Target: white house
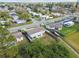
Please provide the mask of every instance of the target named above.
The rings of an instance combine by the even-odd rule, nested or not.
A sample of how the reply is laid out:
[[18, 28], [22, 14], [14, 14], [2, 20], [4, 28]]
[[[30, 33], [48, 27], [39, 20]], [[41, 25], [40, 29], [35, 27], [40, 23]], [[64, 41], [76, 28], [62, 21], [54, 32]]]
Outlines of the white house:
[[63, 25], [67, 27], [70, 27], [74, 25], [74, 22], [72, 21], [66, 21], [68, 22], [64, 22]]
[[15, 37], [17, 42], [19, 42], [23, 40], [23, 36], [21, 32], [15, 32], [17, 33], [13, 33], [11, 34]]
[[52, 13], [52, 15], [57, 16], [62, 16], [62, 14], [60, 13]]
[[27, 32], [30, 36], [30, 37], [34, 38], [38, 38], [42, 37], [45, 32], [46, 31], [42, 28], [38, 27], [39, 28], [34, 28], [27, 31]]

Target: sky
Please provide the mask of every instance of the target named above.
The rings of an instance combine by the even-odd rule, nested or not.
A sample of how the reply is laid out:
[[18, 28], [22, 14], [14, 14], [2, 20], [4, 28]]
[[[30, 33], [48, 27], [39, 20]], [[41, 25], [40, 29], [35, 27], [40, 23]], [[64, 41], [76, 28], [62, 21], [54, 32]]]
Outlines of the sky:
[[0, 0], [0, 2], [77, 2], [79, 0]]

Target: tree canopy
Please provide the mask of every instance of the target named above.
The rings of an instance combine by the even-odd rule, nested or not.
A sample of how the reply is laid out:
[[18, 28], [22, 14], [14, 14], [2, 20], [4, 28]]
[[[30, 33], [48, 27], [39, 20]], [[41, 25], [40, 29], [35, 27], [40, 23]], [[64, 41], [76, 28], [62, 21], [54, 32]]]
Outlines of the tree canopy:
[[7, 14], [9, 13], [7, 12], [0, 12], [0, 18], [4, 20], [11, 20], [13, 18]]
[[54, 58], [62, 57], [66, 58], [64, 57], [69, 57], [69, 51], [63, 46], [59, 44], [55, 43], [48, 46], [45, 45], [40, 43], [41, 42], [35, 42], [27, 46], [25, 45], [26, 46], [21, 46], [19, 49], [19, 53], [22, 57], [26, 57], [37, 58]]
[[32, 16], [29, 14], [27, 13], [29, 12], [17, 11], [17, 16], [18, 14], [19, 18], [24, 19], [28, 19]]

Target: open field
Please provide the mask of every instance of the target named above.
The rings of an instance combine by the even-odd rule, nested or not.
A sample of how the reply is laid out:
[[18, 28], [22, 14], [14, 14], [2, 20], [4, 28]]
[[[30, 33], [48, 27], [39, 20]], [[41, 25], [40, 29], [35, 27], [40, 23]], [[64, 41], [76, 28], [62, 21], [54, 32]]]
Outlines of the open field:
[[70, 35], [65, 37], [64, 40], [68, 42], [70, 45], [73, 45], [71, 46], [79, 52], [79, 32], [75, 32]]

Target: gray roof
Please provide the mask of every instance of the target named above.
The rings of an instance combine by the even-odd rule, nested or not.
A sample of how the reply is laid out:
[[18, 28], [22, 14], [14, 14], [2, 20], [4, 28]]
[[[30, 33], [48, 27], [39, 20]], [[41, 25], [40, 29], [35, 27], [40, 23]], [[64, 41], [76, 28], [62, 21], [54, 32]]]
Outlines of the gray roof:
[[48, 25], [50, 28], [58, 28], [62, 27], [62, 23], [58, 22], [60, 23], [52, 23]]
[[17, 33], [12, 33], [12, 34], [15, 38], [19, 38], [23, 37], [22, 33], [20, 32], [15, 32]]
[[27, 31], [27, 32], [29, 35], [39, 32], [44, 31], [44, 29], [43, 28], [37, 27], [38, 28], [34, 28]]

